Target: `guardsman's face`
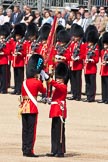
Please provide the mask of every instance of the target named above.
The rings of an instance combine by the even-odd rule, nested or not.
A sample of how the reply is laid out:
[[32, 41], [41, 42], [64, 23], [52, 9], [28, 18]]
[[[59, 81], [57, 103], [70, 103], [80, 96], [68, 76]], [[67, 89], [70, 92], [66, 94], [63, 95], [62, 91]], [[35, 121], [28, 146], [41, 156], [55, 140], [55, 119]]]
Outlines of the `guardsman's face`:
[[36, 40], [36, 36], [35, 35], [33, 36], [29, 36], [28, 40], [29, 39], [31, 41], [32, 41]]
[[17, 41], [19, 41], [21, 39], [21, 35], [15, 35], [16, 42]]
[[5, 36], [4, 35], [0, 35], [0, 42], [3, 42], [5, 40]]
[[75, 37], [74, 35], [74, 40], [75, 42], [80, 41], [80, 37]]
[[108, 44], [106, 43], [104, 43], [104, 49], [108, 49]]
[[93, 42], [88, 42], [88, 46], [93, 46]]

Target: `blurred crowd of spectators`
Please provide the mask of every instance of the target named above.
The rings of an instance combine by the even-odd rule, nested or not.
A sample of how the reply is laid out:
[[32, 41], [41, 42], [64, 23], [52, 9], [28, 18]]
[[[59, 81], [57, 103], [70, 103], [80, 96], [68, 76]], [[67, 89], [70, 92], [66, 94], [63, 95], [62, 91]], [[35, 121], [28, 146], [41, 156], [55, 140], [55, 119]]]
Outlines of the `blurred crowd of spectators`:
[[[65, 7], [62, 11], [58, 11], [57, 14], [58, 20], [58, 24], [60, 24], [64, 26], [67, 30], [70, 30], [72, 24], [76, 23], [82, 26], [84, 30], [85, 31], [87, 27], [91, 24], [94, 24], [98, 30], [99, 34], [101, 35], [106, 31], [108, 31], [108, 16], [106, 11], [104, 7], [102, 5], [98, 10], [96, 6], [92, 6], [91, 10], [90, 12], [86, 10], [82, 7], [79, 8], [77, 12], [73, 11], [70, 7]], [[51, 10], [45, 9], [43, 9], [41, 14], [38, 10], [32, 11], [32, 10], [29, 6], [25, 5], [23, 6], [23, 10], [20, 10], [20, 8], [17, 4], [16, 6], [14, 6], [13, 10], [11, 9], [7, 9], [4, 13], [4, 10], [2, 6], [0, 6], [0, 25], [2, 25], [7, 22], [10, 22], [13, 27], [17, 24], [21, 22], [23, 22], [27, 25], [31, 23], [32, 22], [36, 23], [39, 28], [45, 23], [49, 23], [52, 24], [55, 13], [56, 12]]]

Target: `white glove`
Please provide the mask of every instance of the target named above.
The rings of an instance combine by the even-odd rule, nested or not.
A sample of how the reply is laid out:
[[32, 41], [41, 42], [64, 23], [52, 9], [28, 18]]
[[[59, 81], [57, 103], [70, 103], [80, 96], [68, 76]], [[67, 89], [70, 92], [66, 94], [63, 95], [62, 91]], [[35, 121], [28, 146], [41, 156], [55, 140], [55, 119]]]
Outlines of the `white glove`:
[[49, 75], [43, 70], [41, 70], [40, 74], [42, 78], [42, 81], [47, 80], [49, 79]]

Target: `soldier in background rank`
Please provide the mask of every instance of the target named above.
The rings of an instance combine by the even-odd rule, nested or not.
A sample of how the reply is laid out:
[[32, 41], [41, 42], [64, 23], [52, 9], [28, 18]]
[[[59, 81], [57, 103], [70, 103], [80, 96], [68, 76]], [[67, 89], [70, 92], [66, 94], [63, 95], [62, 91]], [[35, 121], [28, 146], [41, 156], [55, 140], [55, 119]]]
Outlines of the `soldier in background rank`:
[[8, 58], [10, 54], [10, 49], [9, 42], [6, 41], [6, 37], [7, 38], [9, 34], [9, 30], [5, 24], [1, 26], [0, 29], [0, 93], [4, 94], [7, 93], [8, 83], [8, 60], [9, 62]]
[[103, 35], [102, 39], [103, 47], [104, 47], [101, 51], [101, 67], [100, 71], [101, 79], [101, 85], [102, 95], [102, 99], [97, 102], [99, 103], [103, 103], [108, 104], [108, 32], [105, 32]]
[[14, 40], [12, 48], [13, 48], [12, 51], [12, 64], [14, 71], [14, 76], [15, 88], [13, 92], [10, 94], [14, 94], [19, 95], [21, 94], [21, 86], [24, 79], [24, 56], [25, 58], [24, 51], [24, 46], [23, 48], [24, 44], [25, 37], [26, 25], [23, 23], [19, 23], [21, 24], [17, 24], [15, 27], [15, 40]]
[[71, 53], [70, 58], [70, 76], [71, 88], [72, 86], [71, 90], [72, 96], [67, 98], [69, 100], [75, 100], [79, 101], [81, 100], [81, 96], [82, 80], [82, 72], [83, 66], [84, 52], [85, 50], [83, 40], [84, 33], [82, 27], [76, 24], [75, 24], [73, 28], [73, 30], [72, 34], [73, 40], [70, 46]]
[[96, 64], [98, 63], [99, 59], [99, 48], [97, 43], [98, 43], [99, 36], [97, 31], [95, 30], [91, 30], [87, 33], [85, 47], [86, 47], [85, 52], [84, 67], [85, 80], [86, 86], [86, 94], [87, 98], [82, 101], [87, 102], [93, 102], [95, 101], [96, 89], [96, 78], [97, 68]]
[[32, 54], [39, 53], [38, 48], [39, 48], [39, 44], [38, 43], [40, 42], [37, 41], [38, 35], [39, 37], [38, 29], [35, 23], [30, 23], [27, 28], [27, 36], [26, 34], [27, 40], [26, 39], [24, 47], [25, 59], [25, 65], [27, 65], [28, 61]]
[[69, 47], [70, 43], [70, 36], [68, 32], [64, 29], [60, 30], [57, 34], [57, 41], [55, 47], [56, 52], [55, 57], [55, 64], [58, 64], [60, 62], [66, 62], [64, 63], [68, 64], [70, 57], [70, 51]]

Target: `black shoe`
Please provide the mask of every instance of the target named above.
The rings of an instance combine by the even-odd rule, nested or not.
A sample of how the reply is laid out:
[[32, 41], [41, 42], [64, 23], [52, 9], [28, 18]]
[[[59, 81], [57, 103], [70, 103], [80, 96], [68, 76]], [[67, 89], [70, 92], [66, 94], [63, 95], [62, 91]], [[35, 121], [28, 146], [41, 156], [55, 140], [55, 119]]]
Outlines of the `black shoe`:
[[76, 98], [76, 101], [81, 101], [81, 98]]
[[104, 103], [106, 101], [102, 100], [98, 100], [100, 101], [97, 101], [97, 103]]
[[8, 92], [4, 91], [1, 91], [0, 93], [2, 94], [6, 94]]
[[16, 91], [14, 91], [9, 94], [16, 95]]
[[84, 102], [88, 102], [88, 99], [83, 99], [85, 100], [81, 100]]
[[76, 100], [76, 98], [72, 96], [71, 97], [67, 97], [68, 100]]
[[21, 95], [21, 92], [16, 92], [16, 95]]
[[39, 157], [39, 156], [32, 153], [27, 153], [29, 154], [23, 154], [23, 156], [30, 157]]
[[91, 99], [93, 100], [88, 100], [88, 102], [95, 102], [95, 100]]
[[81, 101], [86, 102], [95, 102], [95, 100], [91, 99], [93, 100], [85, 99]]
[[46, 156], [51, 157], [55, 157], [56, 155], [56, 153], [47, 153]]
[[108, 101], [103, 102], [106, 104], [108, 104]]
[[62, 153], [60, 154], [56, 154], [55, 157], [59, 157], [60, 158], [64, 157], [64, 154]]

